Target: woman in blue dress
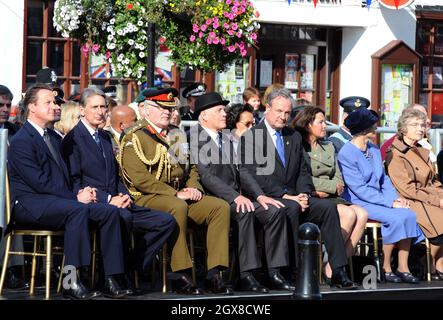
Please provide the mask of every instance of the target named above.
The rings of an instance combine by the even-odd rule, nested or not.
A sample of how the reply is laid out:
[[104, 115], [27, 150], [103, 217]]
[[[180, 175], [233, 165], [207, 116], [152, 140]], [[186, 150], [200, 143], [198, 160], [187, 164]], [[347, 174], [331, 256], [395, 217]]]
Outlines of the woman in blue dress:
[[[369, 219], [378, 221], [382, 224], [383, 250], [384, 257], [383, 266], [386, 282], [397, 282], [417, 283], [420, 281], [409, 272], [408, 259], [411, 242], [418, 242], [425, 238], [417, 225], [415, 213], [409, 209], [409, 201], [399, 197], [389, 178], [384, 172], [379, 148], [370, 142], [376, 137], [375, 130], [379, 117], [374, 111], [363, 108], [359, 108], [348, 116], [345, 120], [345, 125], [350, 131], [353, 137], [351, 141], [345, 144], [338, 154], [338, 161], [345, 185], [345, 190], [341, 197], [366, 209]], [[392, 251], [396, 245], [398, 249], [398, 268], [394, 273], [391, 266]]]

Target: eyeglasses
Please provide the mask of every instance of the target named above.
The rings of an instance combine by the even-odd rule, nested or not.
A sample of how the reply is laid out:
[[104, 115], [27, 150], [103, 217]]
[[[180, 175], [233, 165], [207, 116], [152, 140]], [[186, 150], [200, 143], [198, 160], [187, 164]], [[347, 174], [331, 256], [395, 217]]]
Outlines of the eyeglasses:
[[426, 129], [427, 127], [426, 123], [411, 123], [407, 125], [416, 129], [419, 127], [419, 128]]
[[13, 105], [10, 103], [0, 103], [0, 108], [6, 106], [8, 108], [9, 108]]

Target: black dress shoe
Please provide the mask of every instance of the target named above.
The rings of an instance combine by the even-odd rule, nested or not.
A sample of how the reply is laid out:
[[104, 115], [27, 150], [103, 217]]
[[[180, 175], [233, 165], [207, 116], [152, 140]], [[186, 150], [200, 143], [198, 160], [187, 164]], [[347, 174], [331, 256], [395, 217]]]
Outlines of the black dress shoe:
[[177, 278], [178, 279], [171, 280], [171, 286], [173, 291], [177, 293], [191, 295], [203, 295], [203, 290], [195, 285], [193, 281], [188, 275], [184, 274]]
[[334, 270], [331, 278], [331, 282], [330, 286], [332, 287], [336, 287], [341, 289], [352, 290], [357, 288], [357, 285], [350, 279], [349, 278], [344, 267]]
[[270, 289], [277, 290], [295, 291], [295, 287], [293, 286], [288, 282], [286, 280], [278, 271], [271, 276], [270, 277], [269, 281], [270, 283]]
[[269, 289], [261, 285], [255, 278], [252, 274], [248, 275], [244, 278], [240, 279], [240, 285], [241, 291], [248, 291], [258, 293], [268, 293]]
[[11, 267], [7, 269], [6, 278], [6, 282], [5, 284], [6, 288], [10, 289], [19, 290], [24, 290], [29, 289], [30, 286], [28, 282], [27, 282], [21, 278], [20, 273], [15, 267]]
[[100, 292], [96, 291], [90, 291], [79, 281], [74, 281], [70, 283], [70, 288], [68, 289], [63, 288], [62, 295], [65, 299], [78, 300], [89, 300], [100, 296], [101, 294]]
[[227, 286], [224, 282], [220, 274], [216, 273], [212, 278], [208, 279], [205, 280], [205, 287], [207, 291], [212, 293], [226, 295], [231, 295], [234, 293], [231, 287]]
[[116, 299], [123, 298], [128, 295], [132, 294], [132, 291], [128, 289], [124, 288], [121, 287], [121, 286], [116, 279], [112, 276], [108, 276], [105, 280], [105, 285], [102, 292], [105, 297], [112, 298]]
[[408, 283], [417, 284], [419, 283], [419, 279], [415, 277], [409, 272], [399, 272], [398, 269], [395, 273], [395, 275], [396, 275], [400, 278], [402, 282]]
[[130, 277], [126, 274], [123, 277], [123, 283], [122, 287], [125, 288], [127, 288], [128, 292], [128, 295], [133, 296], [139, 296], [144, 294], [144, 291], [136, 288], [134, 283]]

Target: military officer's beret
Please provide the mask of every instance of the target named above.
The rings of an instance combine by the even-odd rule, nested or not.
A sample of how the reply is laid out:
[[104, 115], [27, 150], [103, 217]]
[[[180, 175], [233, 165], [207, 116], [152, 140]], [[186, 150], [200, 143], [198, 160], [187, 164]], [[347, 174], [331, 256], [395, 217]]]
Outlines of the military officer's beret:
[[143, 89], [145, 90], [141, 90], [138, 95], [136, 99], [135, 100], [136, 103], [138, 104], [145, 101], [146, 99], [145, 95], [144, 94], [146, 90], [147, 92], [147, 89]]
[[352, 96], [341, 99], [339, 103], [343, 108], [345, 113], [350, 113], [361, 107], [366, 108], [370, 107], [370, 101], [367, 99], [363, 97], [357, 96]]
[[183, 98], [194, 97], [200, 96], [206, 93], [206, 85], [203, 83], [197, 82], [188, 86], [183, 90], [182, 94]]

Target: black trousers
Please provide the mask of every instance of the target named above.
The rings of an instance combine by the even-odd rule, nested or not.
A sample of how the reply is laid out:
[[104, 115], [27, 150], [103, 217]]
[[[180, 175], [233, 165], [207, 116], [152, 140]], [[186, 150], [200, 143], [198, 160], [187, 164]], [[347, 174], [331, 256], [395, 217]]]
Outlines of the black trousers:
[[[309, 200], [309, 208], [305, 212], [301, 212], [301, 207], [296, 201], [285, 199], [278, 199], [291, 209], [287, 211], [290, 224], [289, 229], [293, 236], [292, 242], [289, 246], [294, 248], [295, 257], [297, 260], [298, 254], [298, 231], [299, 223], [310, 222], [316, 224], [320, 229], [321, 233], [321, 237], [325, 245], [329, 257], [329, 261], [332, 269], [347, 265], [347, 260], [343, 237], [341, 231], [339, 217], [336, 204], [326, 199], [322, 199], [311, 197]], [[295, 265], [297, 265], [298, 261], [295, 261]]]
[[287, 231], [286, 214], [287, 208], [277, 208], [271, 205], [267, 211], [255, 201], [254, 203], [256, 210], [250, 213], [236, 213], [236, 203], [231, 204], [231, 216], [234, 222], [233, 227], [236, 247], [238, 252], [240, 272], [254, 270], [262, 267], [260, 256], [257, 247], [257, 242], [255, 234], [255, 222], [261, 224], [264, 230], [264, 241], [266, 260], [269, 268], [276, 268], [290, 265], [287, 247], [288, 240], [287, 237]]

